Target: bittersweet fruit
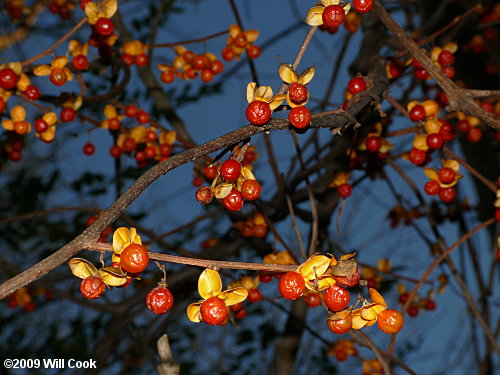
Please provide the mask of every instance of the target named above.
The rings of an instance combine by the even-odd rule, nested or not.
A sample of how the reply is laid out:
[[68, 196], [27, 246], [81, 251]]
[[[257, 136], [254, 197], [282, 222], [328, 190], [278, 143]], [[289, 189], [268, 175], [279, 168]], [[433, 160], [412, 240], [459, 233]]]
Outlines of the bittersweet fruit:
[[329, 309], [336, 312], [344, 310], [349, 305], [350, 299], [350, 295], [348, 290], [336, 284], [326, 290], [323, 296], [325, 303]]
[[381, 312], [378, 316], [377, 321], [379, 329], [388, 334], [393, 334], [397, 333], [402, 329], [404, 322], [403, 316], [398, 310], [388, 309]]
[[159, 286], [150, 291], [146, 297], [146, 304], [149, 310], [155, 314], [163, 314], [170, 310], [174, 302], [174, 298], [172, 294], [167, 287]]
[[305, 290], [305, 282], [303, 277], [299, 272], [291, 271], [284, 274], [280, 279], [278, 286], [280, 294], [285, 298], [291, 300], [296, 300], [302, 296]]
[[299, 106], [291, 109], [288, 116], [288, 119], [291, 125], [297, 128], [301, 129], [306, 127], [310, 124], [311, 118], [311, 114], [308, 108], [304, 106]]
[[105, 291], [105, 284], [100, 276], [89, 276], [82, 280], [80, 287], [80, 291], [83, 297], [89, 299], [96, 299], [100, 297]]
[[201, 317], [204, 322], [210, 325], [218, 325], [222, 323], [227, 319], [228, 315], [227, 309], [225, 304], [223, 300], [218, 297], [214, 296], [206, 300], [201, 304], [200, 311]]
[[149, 257], [148, 252], [144, 246], [138, 244], [132, 243], [124, 249], [120, 255], [120, 264], [123, 270], [127, 272], [137, 274], [143, 272], [146, 268], [149, 262]]
[[262, 125], [266, 124], [270, 120], [272, 112], [270, 107], [268, 103], [258, 100], [250, 102], [246, 110], [246, 117], [249, 122], [254, 125]]
[[221, 177], [225, 179], [227, 181], [233, 181], [237, 179], [240, 175], [241, 169], [241, 164], [237, 161], [234, 159], [229, 159], [225, 161], [221, 165], [220, 169], [220, 173]]

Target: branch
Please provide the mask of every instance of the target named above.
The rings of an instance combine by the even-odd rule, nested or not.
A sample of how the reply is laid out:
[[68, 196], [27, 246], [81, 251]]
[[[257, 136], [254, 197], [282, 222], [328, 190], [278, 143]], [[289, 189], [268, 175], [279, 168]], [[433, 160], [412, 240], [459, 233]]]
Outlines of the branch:
[[411, 55], [419, 61], [422, 66], [426, 69], [445, 93], [449, 101], [449, 105], [445, 108], [448, 112], [455, 111], [462, 111], [468, 114], [482, 119], [490, 126], [500, 131], [500, 119], [493, 114], [485, 110], [474, 102], [475, 96], [473, 92], [459, 87], [444, 74], [433, 62], [427, 55], [406, 33], [394, 20], [381, 4], [378, 0], [374, 1], [374, 9], [383, 24], [392, 32], [394, 36]]

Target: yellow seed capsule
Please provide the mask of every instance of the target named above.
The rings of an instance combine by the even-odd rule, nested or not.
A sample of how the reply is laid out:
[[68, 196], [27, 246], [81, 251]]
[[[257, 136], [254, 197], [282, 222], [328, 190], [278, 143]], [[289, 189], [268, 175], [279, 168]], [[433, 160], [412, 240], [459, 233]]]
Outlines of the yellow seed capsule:
[[425, 109], [426, 115], [428, 117], [437, 117], [438, 114], [440, 109], [439, 106], [436, 101], [432, 100], [427, 100], [423, 102], [422, 105]]

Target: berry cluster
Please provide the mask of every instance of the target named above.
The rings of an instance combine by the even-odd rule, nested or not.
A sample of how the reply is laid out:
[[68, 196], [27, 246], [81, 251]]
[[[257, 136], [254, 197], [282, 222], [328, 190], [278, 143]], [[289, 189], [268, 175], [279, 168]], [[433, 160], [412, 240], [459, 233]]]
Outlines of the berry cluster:
[[120, 58], [129, 66], [133, 65], [134, 63], [138, 66], [144, 66], [148, 65], [149, 61], [149, 56], [146, 54], [147, 50], [147, 46], [140, 41], [136, 40], [135, 41], [125, 42], [123, 45], [123, 53]]
[[161, 79], [164, 83], [168, 84], [173, 82], [176, 76], [185, 80], [193, 79], [200, 75], [202, 81], [207, 83], [213, 80], [214, 76], [222, 73], [224, 66], [213, 53], [207, 52], [203, 54], [196, 54], [192, 51], [187, 49], [183, 46], [175, 46], [175, 52], [177, 55], [172, 65], [164, 64], [160, 64], [157, 66], [161, 72]]
[[[437, 307], [434, 297], [434, 291], [430, 291], [425, 298], [420, 297], [417, 293], [415, 296], [408, 309], [408, 315], [411, 317], [416, 317], [419, 313], [420, 310], [434, 311]], [[399, 299], [398, 299], [401, 304], [405, 304], [409, 297], [409, 293], [404, 285], [399, 282], [397, 287], [399, 295]]]
[[456, 192], [454, 187], [462, 176], [459, 172], [459, 165], [457, 161], [452, 159], [447, 160], [442, 160], [443, 167], [438, 170], [430, 168], [425, 168], [424, 172], [430, 180], [425, 184], [424, 189], [425, 193], [432, 196], [437, 194], [441, 200], [446, 203], [452, 202], [456, 196]]
[[[212, 183], [211, 187], [202, 187], [196, 191], [196, 199], [203, 204], [207, 204], [211, 202], [214, 197], [222, 201], [222, 203], [229, 211], [239, 211], [243, 206], [243, 199], [252, 200], [259, 198], [261, 191], [261, 185], [255, 178], [249, 167], [243, 167], [240, 162], [235, 159], [228, 159], [222, 163], [218, 169], [217, 174]], [[211, 168], [205, 171], [214, 172]]]
[[335, 356], [338, 362], [342, 362], [346, 360], [350, 356], [358, 356], [358, 351], [355, 346], [355, 342], [350, 340], [341, 339], [333, 343], [333, 344], [327, 352], [327, 354]]
[[229, 35], [225, 47], [222, 51], [222, 56], [225, 61], [232, 61], [235, 57], [238, 61], [241, 55], [246, 51], [249, 58], [255, 59], [261, 55], [261, 48], [253, 44], [260, 34], [257, 30], [250, 30], [242, 31], [238, 25], [234, 24], [229, 26]]
[[249, 217], [244, 221], [237, 221], [233, 224], [234, 228], [238, 230], [245, 237], [256, 237], [260, 238], [264, 237], [267, 233], [267, 223], [263, 215], [259, 213], [255, 213], [255, 214]]
[[18, 290], [7, 297], [7, 307], [13, 309], [20, 307], [26, 312], [32, 312], [37, 308], [37, 304], [52, 300], [53, 296], [50, 291], [42, 287], [23, 287]]

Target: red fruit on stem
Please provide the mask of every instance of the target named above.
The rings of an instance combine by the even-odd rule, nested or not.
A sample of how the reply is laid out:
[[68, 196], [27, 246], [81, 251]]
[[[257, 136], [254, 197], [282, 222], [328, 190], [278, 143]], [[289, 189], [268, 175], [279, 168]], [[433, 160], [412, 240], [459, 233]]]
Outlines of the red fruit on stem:
[[399, 332], [402, 328], [404, 324], [404, 318], [402, 314], [396, 310], [388, 309], [381, 312], [378, 316], [377, 321], [379, 329], [388, 334], [394, 334]]
[[373, 152], [378, 152], [380, 149], [382, 145], [382, 141], [380, 137], [378, 136], [371, 136], [365, 139], [365, 145], [368, 151]]
[[355, 77], [350, 80], [348, 84], [348, 90], [352, 95], [356, 95], [355, 94], [363, 91], [367, 89], [366, 83], [363, 78], [359, 77]]
[[338, 194], [343, 198], [345, 199], [349, 197], [352, 193], [352, 189], [351, 185], [347, 183], [343, 183], [337, 187]]
[[291, 109], [288, 116], [288, 119], [291, 125], [297, 128], [301, 129], [306, 127], [310, 124], [311, 118], [311, 114], [308, 108], [304, 106], [299, 106]]
[[201, 73], [201, 77], [202, 81], [206, 82], [207, 83], [213, 80], [214, 74], [209, 68], [204, 68]]
[[149, 63], [149, 59], [148, 55], [144, 53], [139, 53], [135, 58], [135, 62], [137, 66], [141, 66], [141, 67], [145, 66]]
[[0, 70], [0, 85], [3, 89], [10, 90], [16, 87], [18, 80], [19, 82], [19, 77], [13, 70], [9, 68], [5, 68], [5, 69]]
[[210, 203], [213, 199], [214, 195], [213, 190], [209, 187], [204, 186], [198, 189], [196, 193], [196, 198], [201, 204], [205, 205]]
[[224, 60], [227, 61], [231, 61], [234, 57], [235, 55], [234, 51], [230, 48], [224, 48], [221, 54]]
[[327, 321], [328, 328], [334, 333], [337, 334], [342, 334], [348, 332], [352, 327], [352, 314], [350, 314], [344, 319], [337, 320], [329, 319]]
[[35, 86], [33, 85], [29, 85], [28, 87], [27, 85], [25, 92], [24, 90], [24, 95], [29, 99], [35, 101], [33, 100], [38, 100], [40, 97], [40, 93], [39, 89]]
[[280, 294], [285, 298], [291, 300], [296, 300], [302, 296], [305, 290], [305, 282], [303, 276], [297, 272], [291, 271], [284, 274], [280, 279], [278, 286]]
[[323, 24], [328, 27], [336, 27], [340, 26], [343, 22], [345, 18], [345, 12], [342, 6], [337, 4], [333, 4], [335, 5], [330, 5], [324, 8], [322, 15]]
[[416, 122], [424, 120], [426, 116], [425, 108], [422, 105], [418, 104], [417, 104], [410, 110], [409, 115], [411, 120]]
[[456, 175], [455, 171], [451, 168], [447, 167], [444, 167], [439, 170], [438, 174], [439, 180], [440, 181], [445, 184], [449, 184], [455, 180]]
[[319, 293], [310, 293], [306, 295], [304, 299], [305, 302], [309, 307], [314, 308], [320, 305], [321, 303], [321, 297]]
[[113, 33], [114, 29], [114, 25], [112, 21], [108, 18], [100, 17], [97, 21], [95, 25], [95, 29], [98, 34], [106, 37], [111, 35]]
[[443, 147], [444, 143], [444, 139], [442, 135], [438, 133], [433, 133], [426, 136], [426, 142], [427, 146], [431, 149], [439, 149]]
[[432, 196], [435, 195], [436, 195], [440, 192], [441, 188], [439, 182], [435, 180], [430, 180], [432, 181], [429, 181], [425, 184], [424, 189], [425, 193]]
[[258, 58], [261, 54], [261, 48], [258, 46], [254, 45], [250, 45], [247, 49], [247, 53], [249, 57], [253, 59]]
[[87, 142], [83, 147], [83, 153], [88, 156], [94, 154], [96, 149], [94, 144], [90, 142]]
[[218, 170], [217, 166], [213, 165], [211, 166], [206, 166], [203, 171], [204, 176], [209, 180], [212, 180], [216, 178], [218, 174]]
[[63, 108], [61, 112], [60, 113], [60, 118], [62, 122], [69, 122], [73, 121], [76, 115], [76, 111], [72, 108], [68, 108]]
[[260, 183], [256, 180], [249, 180], [247, 179], [242, 183], [241, 188], [241, 194], [244, 199], [249, 200], [253, 200], [257, 199], [260, 195], [262, 189]]
[[100, 297], [105, 291], [105, 284], [100, 276], [89, 276], [82, 280], [80, 287], [80, 291], [83, 297], [89, 299], [96, 299]]
[[229, 159], [225, 161], [221, 165], [220, 169], [220, 173], [221, 177], [225, 179], [227, 181], [233, 181], [237, 179], [240, 175], [241, 169], [241, 164], [237, 161], [234, 159]]
[[260, 301], [262, 298], [262, 294], [260, 290], [256, 288], [254, 288], [248, 290], [248, 300], [253, 303]]
[[358, 284], [360, 279], [360, 274], [359, 269], [357, 266], [356, 269], [352, 276], [334, 276], [334, 278], [339, 285], [346, 287], [352, 287]]
[[373, 0], [353, 0], [353, 6], [355, 10], [359, 13], [366, 13], [370, 11], [372, 9], [373, 5]]
[[444, 49], [444, 50], [441, 51], [438, 57], [438, 60], [439, 62], [443, 67], [451, 65], [454, 63], [455, 59], [454, 54], [449, 51]]
[[482, 132], [480, 128], [476, 127], [470, 127], [470, 128], [467, 132], [467, 140], [472, 143], [475, 143], [479, 141], [482, 137]]
[[290, 84], [288, 91], [288, 95], [293, 104], [299, 105], [305, 102], [308, 98], [308, 92], [307, 88], [303, 85], [297, 82], [294, 82]]
[[87, 56], [80, 54], [81, 55], [74, 56], [72, 62], [72, 64], [75, 69], [82, 70], [87, 70], [89, 66], [89, 62]]
[[347, 289], [336, 284], [326, 290], [323, 296], [325, 303], [329, 309], [336, 312], [344, 310], [349, 305], [350, 299], [350, 295]]
[[149, 310], [155, 314], [163, 314], [170, 310], [174, 302], [174, 298], [168, 288], [159, 286], [150, 291], [146, 297], [146, 304]]
[[250, 102], [246, 110], [246, 117], [249, 122], [254, 125], [262, 125], [266, 124], [270, 120], [272, 112], [270, 107], [268, 103], [258, 100]]
[[449, 188], [444, 188], [439, 192], [439, 196], [442, 201], [446, 203], [452, 202], [455, 198], [456, 196], [456, 192], [454, 188], [452, 187], [447, 187]]
[[146, 268], [149, 262], [149, 257], [147, 249], [143, 246], [138, 244], [132, 243], [124, 249], [120, 255], [120, 264], [123, 270], [127, 272], [137, 274], [143, 272]]
[[217, 61], [212, 61], [210, 64], [210, 68], [211, 72], [215, 75], [219, 74], [223, 72], [224, 66], [221, 61], [215, 60]]
[[218, 297], [214, 296], [206, 300], [201, 304], [200, 308], [200, 312], [202, 320], [206, 323], [210, 325], [218, 325], [222, 323], [227, 319], [228, 315], [227, 309], [225, 304], [223, 300]]
[[223, 204], [228, 210], [233, 211], [240, 211], [243, 205], [243, 199], [240, 192], [237, 190], [233, 188], [229, 195], [222, 199]]
[[40, 118], [35, 121], [34, 126], [37, 133], [41, 133], [45, 132], [48, 128], [48, 123], [41, 118]]

